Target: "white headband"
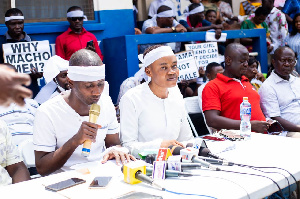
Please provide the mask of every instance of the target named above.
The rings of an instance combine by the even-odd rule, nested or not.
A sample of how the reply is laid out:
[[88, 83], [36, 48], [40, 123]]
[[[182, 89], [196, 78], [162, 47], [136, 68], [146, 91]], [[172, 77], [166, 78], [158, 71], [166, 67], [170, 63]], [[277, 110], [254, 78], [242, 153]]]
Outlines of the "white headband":
[[5, 22], [12, 20], [18, 19], [16, 20], [24, 20], [24, 16], [11, 16], [9, 17], [5, 17]]
[[74, 10], [76, 11], [71, 11], [67, 13], [67, 17], [69, 18], [74, 17], [84, 17], [84, 15], [83, 11], [79, 10]]
[[166, 10], [168, 11], [164, 11], [160, 13], [156, 14], [156, 17], [173, 17], [174, 15], [174, 14], [173, 10]]
[[70, 66], [68, 70], [68, 76], [70, 80], [77, 81], [83, 81], [88, 82], [97, 81], [103, 79], [105, 79], [105, 66], [104, 64], [100, 66], [91, 66], [87, 67], [81, 66]]
[[187, 7], [187, 11], [189, 11], [183, 14], [186, 16], [187, 16], [198, 13], [203, 12], [204, 12], [204, 7], [201, 3], [201, 5], [197, 7], [190, 11], [189, 10]]
[[167, 56], [174, 55], [174, 54], [170, 46], [162, 46], [153, 50], [146, 54], [144, 58], [141, 57], [143, 56], [139, 56], [140, 61], [144, 64], [144, 67], [147, 67], [157, 60], [163, 57]]

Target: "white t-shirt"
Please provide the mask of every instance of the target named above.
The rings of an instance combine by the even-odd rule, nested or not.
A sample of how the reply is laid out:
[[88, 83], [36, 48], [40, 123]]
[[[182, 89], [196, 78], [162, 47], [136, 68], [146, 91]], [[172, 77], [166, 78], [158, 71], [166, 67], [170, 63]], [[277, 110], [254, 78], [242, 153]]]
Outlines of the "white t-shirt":
[[[146, 29], [150, 27], [156, 27], [158, 26], [157, 23], [156, 17], [154, 17], [152, 18], [147, 20], [143, 23], [142, 32], [144, 34], [146, 34]], [[179, 22], [177, 22], [174, 18], [172, 27], [177, 27], [175, 26], [179, 25]], [[169, 28], [171, 28], [170, 26]]]
[[198, 88], [198, 100], [200, 109], [202, 110], [202, 93], [204, 88], [208, 82], [208, 81], [204, 83], [199, 87]]
[[[34, 133], [33, 138], [34, 148], [36, 151], [53, 152], [62, 146], [77, 133], [83, 121], [89, 121], [89, 116], [81, 116], [72, 108], [67, 104], [60, 94], [41, 105], [36, 112], [36, 118], [34, 122]], [[97, 131], [96, 143], [92, 143], [90, 154], [88, 158], [81, 156], [82, 149], [82, 145], [78, 146], [64, 166], [65, 167], [69, 167], [76, 164], [91, 161], [101, 160], [103, 154], [101, 154], [105, 149], [105, 142], [104, 140], [107, 134], [114, 134], [119, 133], [119, 125], [117, 121], [115, 109], [110, 97], [102, 93], [102, 94], [98, 103], [101, 108], [100, 115], [96, 123], [103, 127]]]
[[16, 145], [12, 143], [12, 137], [4, 121], [0, 120], [0, 187], [3, 185], [7, 185], [12, 183], [12, 179], [9, 174], [5, 168], [6, 167], [17, 163], [22, 161], [22, 159], [19, 154]]
[[169, 7], [173, 10], [174, 14], [174, 16], [177, 16], [176, 8], [174, 4], [171, 0], [155, 0], [153, 1], [152, 1], [149, 7], [149, 9], [148, 16], [153, 17], [156, 13], [157, 15], [157, 11], [160, 6], [165, 5]]
[[122, 145], [128, 148], [134, 156], [138, 157], [138, 153], [145, 149], [157, 149], [160, 147], [162, 140], [176, 140], [180, 142], [193, 139], [193, 135], [187, 120], [187, 115], [183, 98], [177, 86], [169, 89], [169, 93], [167, 99], [162, 99], [153, 94], [147, 82], [146, 82], [127, 91], [122, 98], [120, 102], [120, 113], [121, 135], [121, 139]]
[[33, 126], [35, 115], [35, 113], [39, 105], [38, 104], [35, 100], [31, 99], [25, 99], [25, 105], [22, 107], [17, 105], [13, 103], [8, 107], [6, 107], [0, 106], [0, 119], [6, 122], [7, 125], [13, 137], [13, 144], [18, 145], [23, 141], [28, 139], [32, 139], [33, 131]]

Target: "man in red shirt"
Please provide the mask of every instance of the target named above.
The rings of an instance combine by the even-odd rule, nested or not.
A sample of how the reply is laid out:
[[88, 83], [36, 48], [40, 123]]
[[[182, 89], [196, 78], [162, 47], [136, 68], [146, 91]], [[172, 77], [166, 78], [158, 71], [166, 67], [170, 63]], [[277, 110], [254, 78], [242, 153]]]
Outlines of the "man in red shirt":
[[[66, 60], [69, 60], [72, 54], [77, 51], [84, 48], [87, 48], [96, 52], [103, 61], [103, 56], [101, 52], [96, 38], [93, 34], [89, 32], [84, 28], [83, 27], [83, 22], [84, 16], [83, 12], [81, 8], [77, 6], [73, 6], [68, 9], [67, 14], [67, 18], [70, 25], [67, 31], [58, 36], [56, 40], [56, 47], [55, 45], [56, 55], [57, 55]], [[87, 46], [87, 42], [90, 42], [88, 41], [93, 41], [93, 45]]]
[[260, 107], [260, 97], [259, 95], [252, 86], [248, 79], [243, 75], [247, 71], [249, 55], [247, 48], [240, 44], [236, 43], [229, 44], [225, 51], [225, 70], [223, 74], [217, 74], [217, 78], [209, 82], [205, 87], [202, 94], [203, 98], [202, 106], [208, 126], [218, 129], [234, 129], [238, 130], [240, 127], [240, 105], [243, 101], [243, 97], [248, 97], [251, 107], [251, 130], [260, 133], [266, 132], [270, 124], [266, 120], [265, 116], [264, 116]]

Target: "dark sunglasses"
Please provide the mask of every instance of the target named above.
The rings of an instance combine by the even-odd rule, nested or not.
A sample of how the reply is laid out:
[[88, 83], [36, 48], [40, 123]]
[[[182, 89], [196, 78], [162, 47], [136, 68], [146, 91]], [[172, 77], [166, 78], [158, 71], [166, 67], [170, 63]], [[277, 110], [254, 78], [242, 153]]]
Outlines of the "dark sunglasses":
[[72, 22], [73, 21], [78, 21], [76, 20], [82, 21], [84, 17], [71, 17]]

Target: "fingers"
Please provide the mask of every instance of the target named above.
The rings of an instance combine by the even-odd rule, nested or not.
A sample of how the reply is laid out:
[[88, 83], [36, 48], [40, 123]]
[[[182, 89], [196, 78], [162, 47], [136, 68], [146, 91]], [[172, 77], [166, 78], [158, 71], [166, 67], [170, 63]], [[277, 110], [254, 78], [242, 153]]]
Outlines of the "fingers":
[[25, 74], [17, 73], [15, 73], [13, 78], [12, 80], [13, 82], [11, 83], [17, 84], [15, 83], [23, 85], [28, 86], [31, 84], [31, 80], [29, 75]]
[[104, 164], [102, 163], [106, 163], [109, 157], [109, 154], [105, 154], [103, 157], [103, 159], [101, 163]]
[[117, 166], [118, 165], [120, 165], [120, 156], [119, 156], [117, 151], [114, 151], [112, 152], [115, 158]]

